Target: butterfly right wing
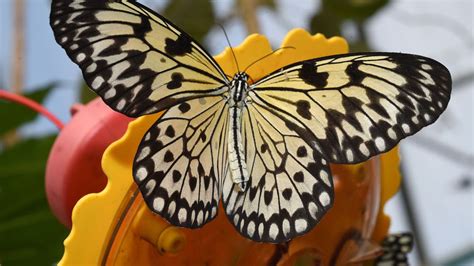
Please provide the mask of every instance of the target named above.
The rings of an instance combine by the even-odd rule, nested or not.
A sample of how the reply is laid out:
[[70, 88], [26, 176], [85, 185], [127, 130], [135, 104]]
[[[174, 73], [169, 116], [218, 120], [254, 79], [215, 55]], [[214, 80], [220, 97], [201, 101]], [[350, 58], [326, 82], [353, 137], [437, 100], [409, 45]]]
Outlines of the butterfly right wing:
[[155, 113], [190, 99], [211, 95], [221, 94], [227, 91], [227, 78], [215, 61], [199, 44], [169, 21], [142, 5], [134, 1], [120, 0], [113, 1], [97, 0], [52, 0], [50, 22], [56, 40], [66, 51], [68, 55], [81, 69], [86, 82], [112, 109], [134, 118], [144, 114]]
[[133, 174], [146, 203], [151, 210], [159, 214], [174, 225], [193, 228], [200, 227], [215, 217], [221, 193], [222, 178], [226, 173], [228, 165], [227, 153], [228, 109], [225, 99], [219, 96], [214, 96], [187, 101], [172, 107], [164, 113], [145, 135], [138, 148], [133, 167]]
[[356, 54], [344, 54], [312, 59], [292, 64], [283, 68], [252, 84], [247, 97], [254, 101], [257, 99], [270, 108], [291, 117], [295, 122], [294, 130], [308, 143], [312, 144], [324, 158], [333, 163], [360, 163], [375, 155], [388, 151], [396, 145], [401, 139], [414, 134], [437, 119], [446, 108], [450, 98], [452, 84], [449, 70], [439, 62], [422, 56], [398, 53], [358, 53]]

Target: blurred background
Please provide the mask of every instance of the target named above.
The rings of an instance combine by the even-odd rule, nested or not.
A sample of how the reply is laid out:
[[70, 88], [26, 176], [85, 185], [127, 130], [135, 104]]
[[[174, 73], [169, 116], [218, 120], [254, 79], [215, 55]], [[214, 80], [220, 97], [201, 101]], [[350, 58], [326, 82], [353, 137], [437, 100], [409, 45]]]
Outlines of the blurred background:
[[[388, 51], [420, 54], [440, 61], [450, 69], [453, 79], [452, 98], [447, 110], [435, 124], [402, 142], [401, 149], [403, 179], [402, 190], [387, 204], [386, 211], [392, 215], [392, 232], [413, 231], [416, 238], [416, 251], [410, 255], [412, 265], [474, 265], [474, 143], [473, 139], [474, 67], [474, 2], [470, 0], [205, 0], [142, 0], [141, 2], [162, 14], [196, 38], [214, 55], [228, 46], [219, 24], [224, 26], [232, 44], [237, 45], [250, 33], [257, 32], [265, 34], [276, 48], [290, 29], [301, 26], [312, 33], [324, 33], [327, 37], [341, 35], [349, 41], [351, 51]], [[19, 105], [0, 100], [0, 264], [11, 265], [51, 264], [59, 260], [63, 251], [62, 242], [69, 231], [55, 219], [48, 207], [44, 191], [44, 174], [47, 157], [58, 130], [51, 122]], [[50, 0], [0, 0], [0, 89], [23, 94], [43, 104], [65, 124], [70, 120], [70, 106], [77, 102], [86, 103], [95, 97], [84, 85], [79, 70], [55, 42], [49, 24]]]

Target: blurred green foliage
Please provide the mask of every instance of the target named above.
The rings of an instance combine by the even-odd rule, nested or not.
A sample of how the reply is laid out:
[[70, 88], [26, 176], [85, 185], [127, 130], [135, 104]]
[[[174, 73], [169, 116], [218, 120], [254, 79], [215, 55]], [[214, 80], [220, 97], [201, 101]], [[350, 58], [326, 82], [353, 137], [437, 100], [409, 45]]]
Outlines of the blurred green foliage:
[[200, 43], [204, 43], [204, 38], [212, 26], [214, 26], [215, 18], [212, 5], [212, 1], [206, 0], [174, 0], [168, 2], [167, 6], [161, 12], [162, 15], [181, 28]]
[[335, 15], [343, 19], [349, 19], [361, 22], [369, 18], [386, 5], [388, 4], [389, 0], [322, 0], [323, 5]]
[[[0, 136], [8, 132], [17, 128], [23, 124], [31, 121], [37, 117], [37, 113], [34, 111], [18, 104], [10, 102], [0, 100], [0, 119], [1, 123], [0, 130]], [[37, 89], [30, 93], [25, 94], [26, 97], [31, 99], [37, 102], [42, 102], [48, 94], [56, 85], [54, 82], [43, 87]]]
[[264, 6], [269, 8], [272, 9], [276, 9], [276, 5], [275, 0], [259, 0], [258, 3], [260, 6]]
[[311, 31], [314, 33], [321, 33], [328, 37], [335, 36], [341, 36], [341, 27], [343, 20], [334, 14], [331, 9], [329, 9], [323, 5], [320, 11], [318, 12], [311, 18], [310, 23]]
[[78, 87], [79, 93], [79, 102], [83, 103], [87, 103], [96, 98], [97, 97], [98, 97], [96, 93], [93, 92], [85, 82], [84, 80], [81, 80]]
[[54, 141], [55, 136], [24, 140], [0, 153], [0, 202], [2, 202], [0, 217], [0, 264], [5, 265], [50, 265], [58, 261], [62, 254], [62, 243], [67, 235], [67, 229], [57, 221], [49, 209], [44, 190], [44, 173], [49, 151]]
[[[62, 252], [62, 242], [67, 234], [67, 229], [56, 220], [49, 208], [45, 194], [44, 173], [49, 152], [56, 136], [48, 136], [31, 139], [21, 139], [15, 144], [0, 151], [0, 200], [1, 204], [0, 217], [0, 265], [45, 265], [54, 263], [58, 261]], [[10, 102], [0, 101], [0, 119], [1, 123], [0, 132], [3, 134], [37, 118], [38, 114], [23, 106]], [[38, 102], [42, 102], [56, 85], [51, 84], [23, 95]]]
[[342, 30], [344, 23], [351, 24], [355, 27], [357, 38], [348, 40], [350, 45], [351, 52], [366, 52], [371, 50], [370, 44], [365, 33], [365, 22], [376, 13], [389, 4], [389, 0], [321, 0], [321, 7], [310, 20], [310, 28], [313, 33], [323, 33], [326, 37], [337, 36], [342, 36], [343, 34]]

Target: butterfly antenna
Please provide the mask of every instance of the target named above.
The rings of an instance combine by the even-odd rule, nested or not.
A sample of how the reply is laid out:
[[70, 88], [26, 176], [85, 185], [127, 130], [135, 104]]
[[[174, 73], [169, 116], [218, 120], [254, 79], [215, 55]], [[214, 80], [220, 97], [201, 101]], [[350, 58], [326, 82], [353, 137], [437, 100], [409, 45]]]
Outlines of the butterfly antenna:
[[240, 72], [240, 70], [235, 54], [229, 39], [227, 34], [224, 28], [221, 24], [218, 24], [221, 28], [224, 33], [226, 39], [233, 56], [235, 64], [237, 68], [237, 71]]
[[281, 47], [262, 57], [252, 63], [246, 67], [243, 71], [243, 72], [247, 72], [245, 71], [247, 70], [256, 63], [270, 56], [280, 50], [292, 48], [290, 49], [296, 49], [295, 47], [291, 46], [284, 46], [286, 47]]

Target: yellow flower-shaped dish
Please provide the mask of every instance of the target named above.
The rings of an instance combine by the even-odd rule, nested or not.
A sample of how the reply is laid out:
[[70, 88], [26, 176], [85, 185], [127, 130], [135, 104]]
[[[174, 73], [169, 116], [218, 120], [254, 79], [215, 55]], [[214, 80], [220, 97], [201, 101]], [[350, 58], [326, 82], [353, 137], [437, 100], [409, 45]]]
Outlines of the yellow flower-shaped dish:
[[[335, 181], [335, 202], [333, 207], [312, 231], [285, 244], [278, 245], [253, 242], [241, 236], [228, 221], [221, 205], [217, 218], [202, 228], [194, 230], [174, 227], [148, 210], [132, 178], [132, 164], [136, 149], [143, 135], [162, 114], [154, 114], [137, 119], [129, 125], [128, 131], [121, 139], [110, 145], [104, 154], [102, 164], [109, 181], [107, 187], [100, 193], [87, 195], [78, 202], [73, 211], [73, 228], [65, 243], [65, 252], [60, 264], [65, 265], [89, 264], [124, 265], [203, 265], [262, 265], [280, 263], [284, 265], [298, 264], [303, 265], [319, 261], [324, 264], [355, 262], [370, 259], [377, 250], [375, 243], [383, 239], [388, 230], [389, 220], [382, 212], [385, 203], [397, 190], [400, 182], [397, 149], [362, 164], [354, 165], [331, 165]], [[296, 29], [289, 32], [281, 46], [295, 48], [280, 50], [253, 65], [247, 72], [253, 80], [258, 80], [267, 74], [288, 64], [307, 59], [348, 52], [348, 45], [344, 39], [337, 37], [327, 39], [321, 34], [312, 36], [302, 29]], [[234, 50], [241, 70], [273, 50], [267, 39], [261, 35], [253, 34]], [[233, 76], [236, 70], [232, 55], [229, 48], [215, 58], [227, 75]]]

